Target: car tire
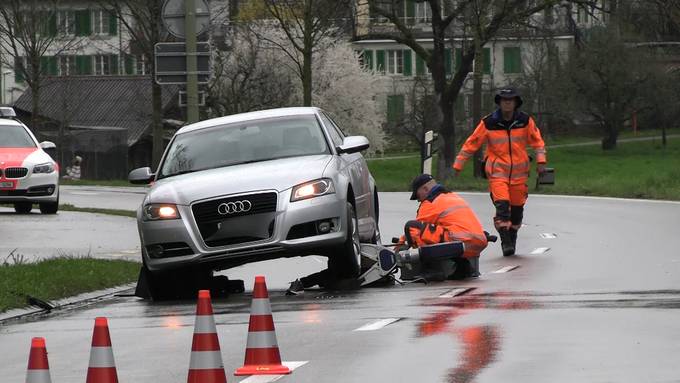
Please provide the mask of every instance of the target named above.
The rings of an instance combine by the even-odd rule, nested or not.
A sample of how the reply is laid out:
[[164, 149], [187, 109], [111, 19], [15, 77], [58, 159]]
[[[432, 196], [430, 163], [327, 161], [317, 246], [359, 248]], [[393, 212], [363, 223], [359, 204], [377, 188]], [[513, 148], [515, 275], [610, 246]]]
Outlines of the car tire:
[[346, 240], [334, 254], [329, 258], [329, 268], [336, 277], [341, 278], [357, 278], [360, 274], [361, 261], [360, 242], [358, 227], [358, 220], [354, 206], [348, 202], [346, 203], [347, 211], [347, 219], [346, 223], [347, 233]]
[[15, 212], [19, 214], [27, 214], [31, 212], [33, 203], [29, 202], [15, 202], [14, 205]]
[[58, 210], [59, 204], [59, 197], [56, 198], [58, 199], [54, 202], [49, 202], [39, 203], [39, 208], [41, 213], [44, 214], [56, 214]]

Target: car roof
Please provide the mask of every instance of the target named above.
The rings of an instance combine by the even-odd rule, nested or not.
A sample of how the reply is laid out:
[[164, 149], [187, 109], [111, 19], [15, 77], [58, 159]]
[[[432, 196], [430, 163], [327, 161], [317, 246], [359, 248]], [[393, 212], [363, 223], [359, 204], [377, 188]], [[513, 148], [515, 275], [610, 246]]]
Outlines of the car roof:
[[25, 127], [24, 124], [19, 121], [9, 118], [0, 118], [0, 125], [9, 125], [20, 126]]
[[193, 124], [187, 125], [178, 130], [175, 134], [180, 134], [205, 128], [232, 123], [279, 117], [299, 116], [308, 115], [314, 115], [322, 111], [321, 109], [314, 107], [291, 107], [287, 108], [281, 108], [250, 112], [238, 114], [215, 118], [198, 122]]

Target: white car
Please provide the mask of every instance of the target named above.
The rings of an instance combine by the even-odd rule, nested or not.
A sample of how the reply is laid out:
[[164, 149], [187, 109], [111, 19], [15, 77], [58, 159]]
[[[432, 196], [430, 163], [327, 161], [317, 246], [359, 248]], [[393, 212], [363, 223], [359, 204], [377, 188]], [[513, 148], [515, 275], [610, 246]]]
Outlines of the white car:
[[13, 203], [16, 213], [25, 214], [31, 211], [34, 203], [38, 204], [42, 214], [56, 214], [58, 210], [59, 196], [59, 171], [58, 164], [43, 149], [55, 149], [55, 144], [48, 141], [40, 143], [26, 126], [14, 118], [15, 114], [13, 109], [8, 107], [0, 107], [0, 203]]

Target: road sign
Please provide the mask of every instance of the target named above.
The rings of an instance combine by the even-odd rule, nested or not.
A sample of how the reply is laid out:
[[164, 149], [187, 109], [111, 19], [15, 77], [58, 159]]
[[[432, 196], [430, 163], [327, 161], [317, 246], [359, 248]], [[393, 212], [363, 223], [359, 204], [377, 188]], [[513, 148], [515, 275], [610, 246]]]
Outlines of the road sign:
[[[182, 40], [186, 37], [185, 22], [185, 0], [166, 0], [163, 6], [162, 13], [162, 19], [165, 27], [171, 35]], [[208, 4], [206, 0], [195, 0], [196, 30], [196, 34], [199, 35], [205, 32], [208, 28], [210, 24], [210, 14]]]
[[[187, 80], [186, 43], [157, 43], [155, 46], [155, 54], [156, 82], [161, 85], [168, 84], [186, 84]], [[203, 84], [208, 83], [211, 74], [210, 65], [211, 52], [209, 43], [205, 42], [198, 42], [196, 46], [197, 68], [196, 74], [198, 78], [198, 82]]]

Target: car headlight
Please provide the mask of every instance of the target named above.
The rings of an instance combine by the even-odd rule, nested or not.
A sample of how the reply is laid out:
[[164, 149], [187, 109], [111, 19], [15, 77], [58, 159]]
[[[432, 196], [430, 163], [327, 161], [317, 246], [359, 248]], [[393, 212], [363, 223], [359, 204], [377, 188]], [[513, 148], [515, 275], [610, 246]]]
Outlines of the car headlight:
[[42, 163], [44, 164], [35, 165], [33, 168], [33, 173], [36, 174], [47, 174], [51, 173], [55, 171], [55, 168], [53, 163]]
[[334, 193], [335, 192], [332, 180], [325, 178], [304, 183], [293, 187], [291, 195], [291, 202], [293, 202], [301, 200]]
[[172, 204], [150, 204], [143, 207], [143, 219], [146, 221], [161, 220], [172, 219], [176, 219], [180, 218], [180, 215], [176, 205]]

